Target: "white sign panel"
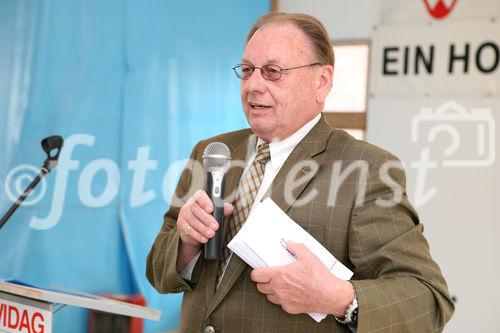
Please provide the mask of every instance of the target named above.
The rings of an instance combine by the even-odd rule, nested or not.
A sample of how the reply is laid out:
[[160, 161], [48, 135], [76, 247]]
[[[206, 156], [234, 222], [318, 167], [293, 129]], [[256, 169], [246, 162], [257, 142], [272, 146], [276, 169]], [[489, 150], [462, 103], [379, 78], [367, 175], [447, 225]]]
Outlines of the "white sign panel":
[[372, 58], [372, 67], [370, 91], [373, 97], [400, 97], [423, 98], [430, 97], [459, 98], [496, 97], [500, 96], [500, 22], [485, 20], [454, 22], [443, 24], [419, 24], [395, 26], [384, 26], [377, 29], [374, 34]]
[[487, 18], [497, 16], [500, 12], [500, 0], [494, 0], [412, 0], [408, 1], [394, 0], [381, 0], [380, 24], [384, 25], [389, 24], [406, 24], [410, 22], [420, 22], [439, 21], [443, 22], [463, 20]]
[[[500, 126], [494, 126], [500, 122], [500, 99], [471, 99], [450, 101], [446, 99], [379, 99], [369, 100], [369, 110], [367, 140], [392, 152], [404, 161], [407, 177], [407, 188], [411, 201], [417, 208], [421, 221], [425, 227], [425, 234], [430, 244], [432, 255], [439, 264], [447, 281], [451, 295], [456, 296], [458, 309], [444, 331], [448, 333], [481, 332], [500, 332], [499, 322], [495, 315], [485, 316], [480, 323], [470, 320], [470, 314], [483, 306], [489, 309], [500, 309], [500, 288], [490, 288], [500, 281], [500, 266], [497, 261], [500, 250], [500, 226], [498, 214], [498, 199], [500, 195], [500, 140]], [[478, 279], [482, 280], [480, 284], [470, 283]], [[483, 296], [492, 294], [486, 301]]]
[[19, 333], [48, 333], [52, 331], [52, 312], [16, 302], [0, 299], [0, 332]]

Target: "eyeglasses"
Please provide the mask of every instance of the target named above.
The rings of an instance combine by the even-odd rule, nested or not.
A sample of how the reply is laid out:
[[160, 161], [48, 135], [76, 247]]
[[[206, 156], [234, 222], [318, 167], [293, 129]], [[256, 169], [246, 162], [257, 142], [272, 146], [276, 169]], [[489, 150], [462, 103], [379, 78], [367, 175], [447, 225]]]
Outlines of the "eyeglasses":
[[283, 71], [286, 71], [300, 68], [316, 66], [321, 65], [321, 63], [311, 63], [311, 64], [299, 66], [288, 68], [282, 68], [276, 65], [265, 65], [259, 68], [249, 64], [239, 64], [233, 67], [233, 69], [237, 77], [242, 80], [246, 80], [249, 79], [255, 70], [255, 69], [259, 69], [263, 78], [270, 81], [274, 81], [278, 80], [282, 77]]

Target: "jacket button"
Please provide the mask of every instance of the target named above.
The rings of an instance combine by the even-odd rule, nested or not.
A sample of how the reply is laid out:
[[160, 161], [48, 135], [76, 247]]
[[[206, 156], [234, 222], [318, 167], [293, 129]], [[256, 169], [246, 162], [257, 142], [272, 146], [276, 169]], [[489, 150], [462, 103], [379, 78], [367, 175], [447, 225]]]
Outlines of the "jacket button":
[[204, 333], [214, 333], [216, 332], [213, 326], [206, 326], [204, 330]]

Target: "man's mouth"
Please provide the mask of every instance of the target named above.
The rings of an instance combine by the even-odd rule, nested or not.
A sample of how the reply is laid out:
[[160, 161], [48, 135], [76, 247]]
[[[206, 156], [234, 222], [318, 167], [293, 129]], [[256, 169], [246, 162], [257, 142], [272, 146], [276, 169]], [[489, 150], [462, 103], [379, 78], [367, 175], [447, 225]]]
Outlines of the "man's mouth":
[[252, 109], [259, 110], [264, 110], [262, 109], [270, 108], [270, 106], [265, 105], [257, 103], [249, 102], [249, 104]]

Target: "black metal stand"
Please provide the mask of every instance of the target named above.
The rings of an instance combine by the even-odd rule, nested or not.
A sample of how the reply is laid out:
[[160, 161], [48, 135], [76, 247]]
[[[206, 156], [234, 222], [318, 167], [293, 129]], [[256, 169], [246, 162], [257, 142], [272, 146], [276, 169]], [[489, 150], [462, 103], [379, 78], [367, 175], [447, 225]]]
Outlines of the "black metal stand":
[[[52, 136], [42, 140], [41, 143], [43, 150], [47, 153], [47, 158], [44, 163], [39, 173], [33, 180], [1, 219], [0, 222], [0, 229], [1, 229], [17, 209], [29, 195], [37, 185], [43, 177], [56, 167], [60, 152], [63, 145], [63, 141], [62, 137], [58, 136]], [[53, 154], [50, 152], [55, 149], [58, 150]]]

